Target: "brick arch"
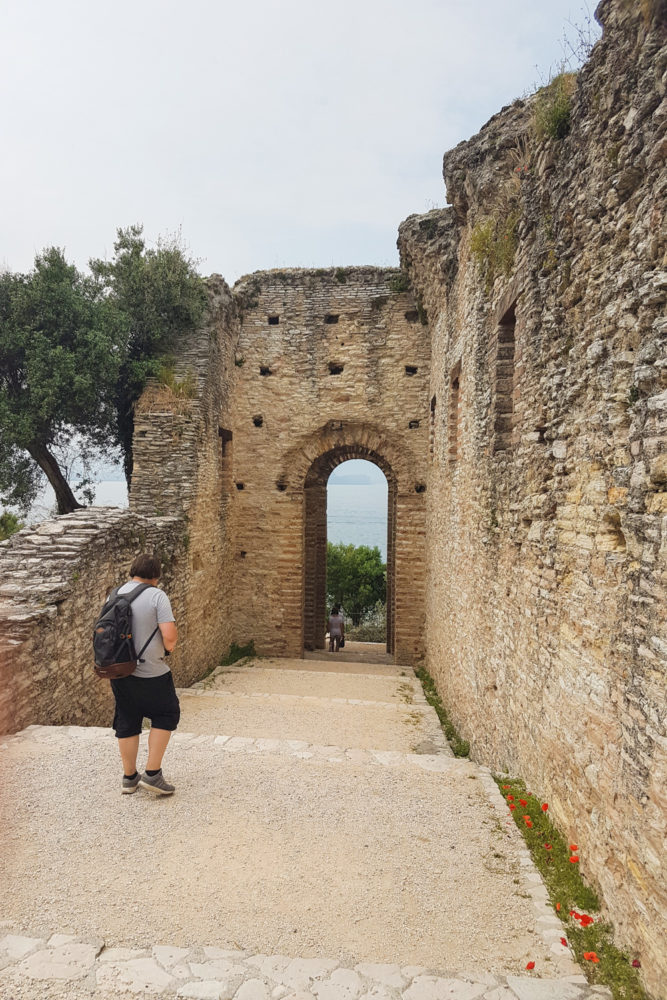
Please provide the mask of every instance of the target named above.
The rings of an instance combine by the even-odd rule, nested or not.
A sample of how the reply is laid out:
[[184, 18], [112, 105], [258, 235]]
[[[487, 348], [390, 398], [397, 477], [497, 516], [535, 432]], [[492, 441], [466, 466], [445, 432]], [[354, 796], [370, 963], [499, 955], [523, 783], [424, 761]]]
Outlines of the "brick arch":
[[403, 662], [413, 662], [421, 643], [420, 626], [423, 615], [423, 561], [420, 545], [423, 536], [424, 496], [418, 491], [414, 467], [408, 448], [371, 425], [338, 422], [335, 426], [327, 425], [305, 443], [301, 443], [285, 457], [283, 486], [295, 499], [303, 497], [303, 575], [302, 596], [303, 618], [303, 645], [305, 649], [323, 648], [325, 643], [327, 530], [327, 485], [330, 474], [339, 465], [351, 459], [364, 459], [377, 465], [385, 475], [388, 483], [387, 550], [387, 649], [389, 653], [398, 654]]
[[398, 489], [412, 489], [418, 480], [417, 463], [405, 440], [400, 440], [373, 424], [349, 421], [330, 421], [286, 451], [282, 463], [282, 482], [287, 490], [302, 490], [306, 484], [312, 485], [316, 478], [324, 476], [325, 483], [333, 469], [344, 461], [354, 458], [367, 459], [380, 467], [390, 483], [395, 482]]

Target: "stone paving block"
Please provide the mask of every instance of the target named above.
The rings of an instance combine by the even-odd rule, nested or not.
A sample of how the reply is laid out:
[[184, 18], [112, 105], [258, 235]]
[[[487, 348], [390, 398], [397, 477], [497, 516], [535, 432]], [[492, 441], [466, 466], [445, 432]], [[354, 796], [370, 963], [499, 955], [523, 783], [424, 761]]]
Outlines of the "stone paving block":
[[363, 988], [363, 983], [357, 972], [347, 969], [336, 969], [327, 981], [314, 983], [311, 990], [321, 1000], [356, 1000]]
[[96, 972], [97, 987], [111, 990], [122, 988], [127, 991], [135, 993], [153, 993], [158, 994], [175, 985], [176, 981], [152, 958], [138, 958], [126, 962], [110, 963], [100, 966]]
[[215, 946], [206, 946], [202, 949], [205, 957], [209, 960], [216, 960], [221, 959], [239, 963], [243, 961], [247, 952], [237, 949], [225, 949]]
[[198, 982], [189, 983], [179, 988], [176, 996], [192, 1000], [223, 1000], [225, 993], [225, 984], [214, 980], [206, 980]]
[[201, 979], [223, 979], [227, 981], [236, 980], [238, 987], [247, 974], [247, 969], [243, 966], [235, 963], [226, 959], [215, 959], [203, 963], [193, 962], [188, 963], [193, 975]]
[[482, 1000], [516, 1000], [515, 994], [506, 986], [500, 986], [483, 995]]
[[577, 985], [563, 980], [543, 979], [508, 976], [507, 981], [509, 986], [520, 1000], [574, 1000], [581, 996], [581, 990]]
[[404, 989], [408, 984], [408, 980], [402, 975], [400, 966], [391, 964], [383, 964], [361, 963], [355, 966], [355, 970], [362, 975], [386, 986], [396, 989]]
[[269, 989], [263, 980], [256, 978], [252, 978], [246, 980], [239, 988], [235, 996], [235, 1000], [269, 1000]]
[[152, 955], [165, 969], [170, 970], [184, 959], [189, 953], [190, 949], [166, 946], [154, 946], [152, 949]]
[[47, 947], [51, 948], [77, 941], [77, 935], [60, 934], [54, 934], [47, 940]]
[[401, 972], [406, 979], [411, 980], [419, 976], [424, 975], [427, 971], [425, 967], [414, 965], [402, 966]]
[[319, 959], [292, 959], [280, 976], [280, 982], [296, 990], [308, 989], [314, 980], [322, 979], [336, 969], [339, 963], [333, 960]]
[[395, 1000], [396, 993], [389, 988], [381, 984], [373, 984], [370, 989], [361, 996], [358, 1000]]
[[101, 963], [113, 963], [127, 961], [144, 957], [148, 957], [148, 953], [142, 949], [135, 949], [119, 947], [106, 949], [99, 955], [98, 960]]
[[9, 934], [0, 939], [0, 950], [6, 953], [9, 958], [14, 959], [22, 958], [37, 947], [45, 944], [44, 940], [40, 938], [35, 938]]
[[246, 965], [257, 969], [265, 977], [279, 984], [284, 988], [281, 978], [282, 975], [290, 963], [291, 959], [283, 956], [272, 956], [261, 954], [257, 954], [250, 957], [246, 960]]
[[474, 1000], [482, 995], [488, 988], [483, 984], [466, 982], [456, 979], [448, 979], [431, 976], [420, 976], [415, 979], [410, 988], [403, 993], [403, 1000]]
[[23, 960], [18, 967], [20, 973], [34, 979], [44, 980], [49, 979], [68, 980], [79, 979], [86, 975], [93, 967], [99, 949], [92, 945], [82, 943], [72, 942], [58, 946], [38, 951]]

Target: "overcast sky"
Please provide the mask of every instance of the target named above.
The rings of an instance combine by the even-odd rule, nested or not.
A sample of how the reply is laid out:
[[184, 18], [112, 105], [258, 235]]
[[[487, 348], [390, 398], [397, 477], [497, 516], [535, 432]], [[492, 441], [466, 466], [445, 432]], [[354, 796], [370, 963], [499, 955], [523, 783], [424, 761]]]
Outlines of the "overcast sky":
[[443, 152], [477, 131], [500, 107], [533, 90], [563, 58], [562, 37], [568, 22], [586, 22], [585, 0], [303, 0], [106, 0], [3, 0], [0, 9], [0, 79], [2, 83], [0, 182], [0, 266], [26, 271], [41, 248], [57, 244], [82, 268], [90, 257], [111, 254], [116, 227], [143, 221], [148, 240], [179, 228], [205, 273], [218, 271], [231, 283], [246, 272], [273, 267], [397, 263], [396, 230], [404, 216], [446, 204], [441, 168]]

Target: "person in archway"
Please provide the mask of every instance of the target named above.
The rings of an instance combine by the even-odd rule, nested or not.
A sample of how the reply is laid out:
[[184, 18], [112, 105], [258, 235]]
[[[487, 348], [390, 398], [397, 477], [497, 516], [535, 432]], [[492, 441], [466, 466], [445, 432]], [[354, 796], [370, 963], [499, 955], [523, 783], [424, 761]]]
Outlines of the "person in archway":
[[332, 609], [328, 622], [329, 638], [329, 652], [338, 652], [342, 640], [344, 640], [344, 617], [339, 607], [336, 604]]

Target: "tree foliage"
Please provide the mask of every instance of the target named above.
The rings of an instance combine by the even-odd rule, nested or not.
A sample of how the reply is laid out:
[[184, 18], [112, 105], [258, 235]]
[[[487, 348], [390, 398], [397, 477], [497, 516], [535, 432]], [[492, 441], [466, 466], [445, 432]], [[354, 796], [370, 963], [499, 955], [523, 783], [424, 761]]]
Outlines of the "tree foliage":
[[122, 446], [128, 478], [132, 467], [133, 407], [149, 376], [157, 374], [167, 355], [178, 347], [178, 337], [201, 322], [206, 302], [206, 290], [193, 259], [186, 253], [177, 237], [159, 242], [155, 248], [146, 248], [141, 225], [118, 230], [112, 261], [90, 260], [91, 275], [84, 275], [66, 261], [63, 251], [52, 247], [36, 257], [33, 271], [28, 274], [0, 273], [0, 500], [27, 511], [46, 476], [55, 490], [59, 514], [79, 507], [63, 465], [62, 451], [74, 437], [84, 466], [96, 446], [107, 454]]
[[0, 274], [0, 494], [5, 502], [26, 509], [33, 500], [45, 473], [55, 490], [59, 513], [79, 506], [59, 466], [55, 452], [77, 431], [85, 442], [98, 445], [115, 436], [115, 394], [126, 337], [121, 319], [92, 278], [81, 275], [73, 265], [68, 264], [61, 249], [51, 248], [36, 257], [34, 269], [29, 275]]
[[13, 513], [8, 511], [3, 511], [0, 515], [0, 541], [6, 540], [21, 529], [23, 525]]
[[179, 235], [159, 240], [155, 248], [146, 248], [142, 226], [134, 225], [117, 231], [113, 259], [109, 261], [94, 259], [89, 262], [91, 270], [108, 299], [122, 319], [127, 331], [126, 348], [117, 385], [116, 402], [118, 418], [118, 439], [125, 456], [125, 470], [129, 480], [132, 467], [133, 406], [150, 376], [156, 376], [166, 356], [177, 350], [179, 338], [201, 322], [206, 304], [206, 291], [204, 282], [197, 271], [197, 263], [184, 248]]
[[386, 602], [386, 566], [383, 562], [379, 548], [340, 543], [327, 543], [327, 593], [330, 604], [337, 603], [342, 605], [347, 615], [351, 617], [354, 624], [358, 624], [363, 615], [375, 607], [376, 602]]

